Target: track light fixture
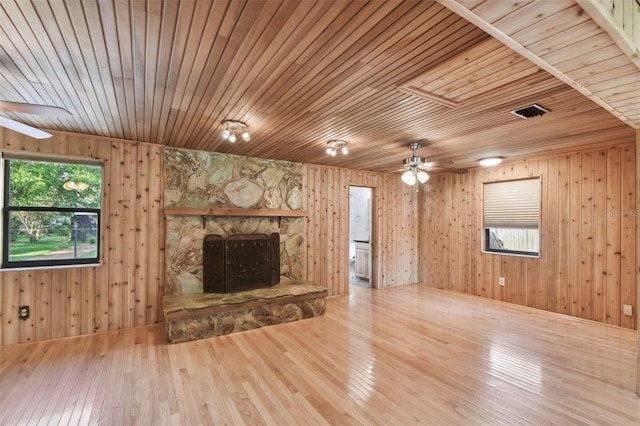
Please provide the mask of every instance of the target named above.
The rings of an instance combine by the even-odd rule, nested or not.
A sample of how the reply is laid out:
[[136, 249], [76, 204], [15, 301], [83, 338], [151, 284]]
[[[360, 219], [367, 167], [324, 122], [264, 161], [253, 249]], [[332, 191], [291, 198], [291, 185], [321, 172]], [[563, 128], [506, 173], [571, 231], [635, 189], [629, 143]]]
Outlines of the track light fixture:
[[327, 142], [328, 147], [327, 148], [326, 153], [332, 156], [336, 156], [338, 149], [340, 149], [343, 155], [347, 155], [348, 153], [347, 142], [342, 140], [334, 140]]
[[236, 142], [238, 133], [244, 141], [250, 141], [250, 135], [247, 130], [248, 126], [244, 123], [239, 121], [231, 120], [226, 120], [221, 123], [224, 125], [224, 129], [221, 134], [222, 138], [230, 141], [228, 142], [234, 143]]

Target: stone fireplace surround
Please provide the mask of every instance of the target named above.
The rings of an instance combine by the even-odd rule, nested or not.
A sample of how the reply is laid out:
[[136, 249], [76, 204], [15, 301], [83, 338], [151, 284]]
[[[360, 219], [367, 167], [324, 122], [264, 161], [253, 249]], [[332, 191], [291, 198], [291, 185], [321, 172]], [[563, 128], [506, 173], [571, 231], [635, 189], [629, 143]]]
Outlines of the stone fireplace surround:
[[[168, 342], [178, 342], [210, 337], [323, 315], [325, 310], [326, 289], [305, 281], [305, 236], [306, 212], [302, 211], [302, 183], [301, 164], [174, 148], [165, 148], [165, 178], [166, 260], [166, 284], [163, 306]], [[223, 236], [254, 233], [279, 234], [280, 246], [280, 283], [270, 288], [223, 294], [203, 292], [203, 242], [206, 235], [215, 234]]]

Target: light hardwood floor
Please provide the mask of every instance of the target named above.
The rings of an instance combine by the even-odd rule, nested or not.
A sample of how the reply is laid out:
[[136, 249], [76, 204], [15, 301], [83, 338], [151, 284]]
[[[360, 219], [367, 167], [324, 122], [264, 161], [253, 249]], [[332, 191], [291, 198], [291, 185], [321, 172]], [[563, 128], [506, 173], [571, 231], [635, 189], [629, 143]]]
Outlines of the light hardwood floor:
[[524, 307], [416, 285], [379, 290], [372, 290], [328, 299], [326, 316], [195, 342], [166, 345], [162, 327], [156, 326], [1, 348], [0, 424], [184, 424], [272, 424], [276, 425], [347, 424], [474, 424], [605, 424], [628, 425], [640, 423], [640, 400], [635, 394], [636, 332]]

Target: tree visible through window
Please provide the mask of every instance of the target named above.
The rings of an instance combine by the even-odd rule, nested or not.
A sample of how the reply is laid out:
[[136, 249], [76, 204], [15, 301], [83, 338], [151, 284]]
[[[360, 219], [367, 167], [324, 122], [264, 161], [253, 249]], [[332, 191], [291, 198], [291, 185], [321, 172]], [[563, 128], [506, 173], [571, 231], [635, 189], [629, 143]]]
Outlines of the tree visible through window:
[[101, 192], [101, 166], [97, 164], [84, 164], [34, 159], [10, 158], [3, 160], [4, 171], [3, 175], [2, 268], [40, 266], [67, 265], [97, 263], [99, 258], [99, 243]]

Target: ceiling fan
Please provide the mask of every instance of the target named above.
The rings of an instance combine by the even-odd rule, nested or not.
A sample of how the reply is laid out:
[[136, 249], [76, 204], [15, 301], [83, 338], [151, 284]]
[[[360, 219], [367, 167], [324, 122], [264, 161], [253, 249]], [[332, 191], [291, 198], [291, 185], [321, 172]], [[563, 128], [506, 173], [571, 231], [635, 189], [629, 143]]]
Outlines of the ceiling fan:
[[[420, 142], [412, 142], [410, 145], [413, 155], [403, 161], [403, 168], [404, 172], [401, 178], [403, 182], [411, 186], [416, 185], [416, 190], [417, 192], [419, 187], [415, 184], [418, 183], [424, 184], [428, 181], [430, 177], [428, 173], [435, 167], [444, 172], [459, 173], [466, 173], [466, 170], [449, 168], [440, 166], [443, 162], [429, 162], [417, 155], [417, 150], [420, 146]], [[450, 162], [444, 162], [447, 164], [453, 164]]]
[[[0, 101], [0, 111], [47, 116], [52, 117], [67, 118], [72, 117], [72, 114], [64, 108], [52, 106], [6, 101]], [[48, 133], [36, 128], [0, 115], [0, 127], [4, 127], [25, 135], [38, 139], [44, 139], [52, 137], [52, 134]]]
[[[409, 145], [413, 152], [412, 157], [408, 158], [403, 161], [403, 169], [405, 170], [401, 178], [404, 183], [412, 186], [419, 182], [423, 184], [427, 182], [429, 178], [428, 172], [432, 170], [432, 164], [426, 163], [424, 159], [417, 156], [417, 150], [420, 146], [419, 142], [413, 142]], [[416, 185], [416, 191], [419, 189]]]

